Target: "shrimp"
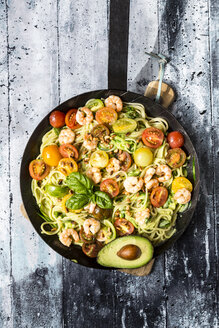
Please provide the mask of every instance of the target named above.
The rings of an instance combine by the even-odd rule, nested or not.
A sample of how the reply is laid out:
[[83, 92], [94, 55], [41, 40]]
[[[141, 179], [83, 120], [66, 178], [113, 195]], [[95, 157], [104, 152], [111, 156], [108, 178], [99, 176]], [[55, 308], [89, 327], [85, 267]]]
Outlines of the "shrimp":
[[117, 96], [112, 95], [110, 96], [109, 97], [105, 99], [105, 103], [106, 107], [112, 108], [118, 112], [122, 111], [123, 105], [122, 100]]
[[85, 210], [92, 214], [94, 212], [96, 205], [95, 203], [91, 202], [86, 206], [84, 208]]
[[70, 143], [70, 144], [74, 142], [75, 138], [75, 134], [72, 130], [68, 128], [69, 129], [64, 129], [60, 132], [58, 141], [59, 141], [60, 144], [65, 144]]
[[137, 177], [127, 177], [125, 181], [124, 182], [124, 187], [127, 192], [132, 193], [137, 193], [143, 186], [143, 179], [141, 178], [140, 177], [139, 181]]
[[96, 148], [98, 143], [98, 138], [93, 138], [93, 136], [92, 135], [88, 133], [88, 134], [85, 135], [83, 145], [86, 149], [90, 151]]
[[76, 121], [81, 125], [83, 125], [91, 123], [93, 120], [93, 115], [92, 111], [88, 108], [87, 107], [83, 107], [79, 109], [78, 110], [76, 114]]
[[68, 247], [70, 246], [73, 241], [78, 242], [79, 240], [79, 236], [76, 230], [72, 229], [68, 228], [70, 229], [65, 229], [61, 232], [59, 237], [62, 244]]
[[159, 186], [159, 183], [157, 179], [152, 179], [146, 183], [146, 187], [148, 190], [153, 189]]
[[117, 159], [113, 157], [113, 158], [110, 159], [108, 165], [106, 166], [106, 170], [110, 175], [120, 170], [120, 161]]
[[106, 228], [104, 229], [100, 229], [98, 233], [97, 234], [97, 238], [96, 236], [97, 241], [102, 242], [103, 242], [110, 238], [111, 234], [112, 234], [110, 229], [109, 226], [106, 230]]
[[135, 216], [135, 220], [139, 225], [143, 225], [147, 222], [144, 221], [150, 217], [150, 211], [147, 207], [146, 209], [138, 211]]
[[172, 175], [172, 172], [169, 166], [165, 165], [159, 165], [156, 170], [156, 174], [159, 176], [158, 179], [159, 182], [164, 182], [170, 179]]
[[189, 191], [185, 188], [180, 188], [182, 189], [178, 189], [178, 190], [175, 194], [173, 198], [180, 204], [185, 204], [189, 202], [191, 198], [191, 192]]
[[100, 222], [92, 218], [91, 218], [84, 220], [83, 226], [85, 234], [91, 234], [89, 233], [96, 234], [100, 229]]
[[101, 181], [102, 177], [101, 172], [99, 168], [91, 167], [93, 168], [88, 169], [86, 173], [86, 174], [88, 177], [89, 178], [92, 180], [93, 180], [94, 183], [97, 184]]
[[144, 179], [145, 184], [152, 179], [152, 178], [155, 173], [155, 169], [153, 167], [149, 167], [146, 171]]

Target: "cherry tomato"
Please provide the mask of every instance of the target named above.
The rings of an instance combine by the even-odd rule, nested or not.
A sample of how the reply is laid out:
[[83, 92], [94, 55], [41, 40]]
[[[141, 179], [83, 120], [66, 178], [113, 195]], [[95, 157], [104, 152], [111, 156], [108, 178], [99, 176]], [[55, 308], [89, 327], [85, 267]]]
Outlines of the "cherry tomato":
[[90, 244], [84, 243], [82, 246], [82, 250], [86, 256], [87, 255], [88, 257], [95, 258], [96, 258], [101, 248], [101, 245], [98, 243], [99, 244], [95, 243]]
[[48, 175], [50, 171], [50, 167], [42, 160], [33, 160], [29, 165], [29, 172], [31, 177], [36, 180], [42, 180]]
[[164, 136], [163, 132], [159, 129], [154, 127], [149, 127], [151, 128], [147, 128], [143, 131], [142, 138], [142, 139], [145, 145], [151, 148], [153, 148], [155, 149], [161, 146], [163, 142], [164, 138]]
[[58, 170], [63, 173], [63, 174], [67, 176], [71, 173], [73, 172], [77, 172], [78, 170], [78, 166], [76, 162], [71, 158], [63, 158], [59, 161], [58, 166]]
[[99, 168], [103, 168], [106, 167], [109, 161], [109, 157], [107, 153], [104, 151], [98, 150], [93, 153], [92, 154], [90, 158], [90, 162], [91, 166]]
[[100, 124], [109, 124], [111, 125], [115, 123], [117, 119], [118, 116], [116, 111], [114, 109], [106, 107], [99, 109], [96, 113], [96, 117], [95, 115], [96, 121]]
[[84, 229], [82, 225], [80, 232], [79, 231], [80, 240], [83, 242], [89, 244], [87, 243], [92, 243], [94, 242], [96, 238], [95, 235], [94, 235], [90, 233], [91, 234], [86, 234], [84, 231]]
[[132, 223], [126, 219], [124, 218], [119, 218], [115, 220], [114, 225], [119, 236], [123, 236], [132, 234], [134, 231], [134, 227]]
[[154, 207], [159, 207], [163, 206], [166, 202], [168, 197], [168, 190], [164, 187], [158, 187], [154, 188], [151, 194], [150, 199], [151, 202]]
[[96, 205], [96, 206], [93, 213], [92, 214], [93, 217], [99, 220], [104, 219], [106, 219], [112, 217], [112, 209], [106, 209], [100, 208], [100, 207]]
[[126, 151], [124, 151], [120, 154], [118, 154], [117, 158], [120, 160], [121, 164], [121, 168], [123, 171], [127, 171], [130, 168], [132, 161], [130, 154]]
[[153, 154], [151, 150], [147, 148], [143, 148], [143, 147], [136, 150], [133, 155], [135, 163], [139, 166], [144, 167], [148, 166], [149, 165], [153, 162]]
[[116, 181], [117, 180], [111, 179], [107, 179], [103, 181], [102, 181], [100, 185], [100, 190], [107, 193], [111, 198], [116, 197], [119, 193], [119, 187]]
[[172, 183], [172, 189], [173, 193], [175, 193], [180, 189], [185, 188], [189, 191], [192, 192], [193, 188], [192, 184], [187, 178], [183, 177], [178, 177], [174, 179]]
[[167, 137], [167, 140], [171, 148], [181, 148], [184, 144], [184, 138], [182, 134], [178, 131], [172, 131], [174, 132], [170, 132]]
[[108, 136], [110, 133], [109, 129], [104, 125], [103, 124], [99, 124], [93, 128], [91, 132], [91, 134], [92, 136], [104, 141], [104, 137]]
[[59, 162], [62, 157], [59, 151], [59, 149], [57, 145], [51, 145], [44, 147], [44, 148], [42, 152], [42, 156], [45, 163], [51, 166], [57, 166]]
[[63, 144], [59, 147], [59, 151], [62, 156], [66, 158], [68, 157], [70, 158], [74, 158], [76, 160], [78, 159], [79, 155], [77, 148], [70, 144]]
[[51, 125], [55, 128], [60, 128], [64, 126], [65, 124], [65, 114], [63, 112], [59, 111], [53, 111], [50, 115], [49, 120]]
[[72, 109], [68, 111], [65, 117], [65, 124], [71, 129], [76, 129], [81, 127], [81, 125], [77, 123], [76, 118], [77, 109]]
[[184, 151], [180, 148], [173, 148], [175, 149], [170, 149], [167, 153], [166, 160], [169, 166], [173, 168], [177, 168], [182, 166], [185, 163], [186, 159], [186, 155]]

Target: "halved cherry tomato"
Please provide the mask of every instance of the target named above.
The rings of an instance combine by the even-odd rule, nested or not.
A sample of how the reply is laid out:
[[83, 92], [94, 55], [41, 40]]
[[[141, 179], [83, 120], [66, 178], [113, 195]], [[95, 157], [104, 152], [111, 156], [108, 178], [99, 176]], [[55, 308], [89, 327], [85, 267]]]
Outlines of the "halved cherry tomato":
[[132, 234], [134, 231], [134, 226], [131, 222], [124, 218], [119, 218], [115, 220], [114, 225], [119, 236], [123, 236]]
[[172, 131], [174, 132], [170, 132], [167, 137], [167, 140], [169, 144], [172, 149], [175, 148], [181, 148], [184, 144], [184, 138], [182, 134], [178, 131]]
[[111, 179], [107, 179], [103, 181], [102, 181], [100, 185], [100, 190], [107, 193], [111, 198], [116, 197], [119, 193], [119, 187], [116, 181], [117, 180]]
[[84, 229], [82, 225], [80, 232], [79, 233], [80, 240], [85, 243], [90, 244], [88, 243], [92, 243], [94, 242], [96, 238], [95, 235], [94, 235], [90, 233], [91, 234], [86, 234], [84, 231]]
[[163, 132], [159, 129], [154, 127], [149, 127], [151, 128], [147, 128], [143, 131], [142, 138], [142, 139], [145, 145], [151, 148], [153, 148], [155, 149], [161, 146], [163, 142], [164, 138], [164, 136]]
[[101, 248], [101, 245], [98, 243], [99, 244], [95, 243], [90, 244], [84, 243], [82, 246], [82, 250], [86, 256], [87, 255], [88, 257], [95, 258], [96, 258]]
[[80, 127], [81, 127], [81, 125], [77, 123], [76, 118], [77, 109], [72, 109], [68, 111], [65, 117], [65, 124], [71, 129], [76, 129]]
[[120, 155], [119, 153], [117, 157], [121, 163], [121, 168], [123, 171], [127, 171], [131, 165], [132, 161], [130, 154], [126, 151], [123, 151]]
[[63, 144], [59, 147], [59, 151], [62, 156], [66, 158], [74, 158], [76, 160], [78, 159], [79, 155], [77, 148], [70, 144]]
[[109, 124], [111, 125], [115, 123], [117, 119], [118, 116], [116, 111], [114, 109], [106, 107], [100, 109], [96, 112], [96, 116], [95, 117], [98, 123], [101, 124]]
[[151, 202], [154, 207], [159, 207], [163, 206], [166, 202], [168, 197], [168, 190], [164, 187], [158, 187], [154, 188], [151, 194], [150, 199]]
[[42, 160], [33, 160], [29, 165], [29, 172], [31, 177], [36, 180], [42, 180], [48, 175], [50, 171], [50, 167]]
[[93, 128], [91, 132], [91, 134], [92, 136], [97, 138], [101, 140], [104, 140], [104, 137], [108, 136], [110, 133], [109, 129], [104, 125], [103, 124], [99, 124]]
[[57, 166], [59, 162], [62, 157], [59, 151], [59, 149], [57, 145], [50, 145], [43, 148], [42, 155], [44, 162], [50, 166]]
[[177, 177], [173, 180], [172, 185], [172, 189], [173, 193], [175, 193], [180, 189], [185, 188], [189, 191], [192, 192], [193, 188], [192, 184], [187, 178], [183, 177]]
[[186, 159], [186, 155], [184, 151], [180, 148], [173, 148], [175, 149], [170, 149], [167, 153], [166, 160], [169, 166], [173, 168], [177, 168], [182, 166], [185, 163]]
[[65, 113], [64, 113], [60, 111], [53, 111], [50, 115], [49, 120], [51, 125], [55, 128], [60, 128], [64, 126], [65, 124]]
[[109, 161], [109, 157], [107, 153], [104, 151], [98, 150], [93, 153], [92, 154], [90, 158], [90, 162], [91, 166], [99, 168], [105, 168], [107, 165]]
[[63, 174], [67, 176], [71, 173], [73, 172], [77, 172], [78, 170], [78, 166], [76, 162], [71, 158], [63, 158], [59, 161], [58, 166], [58, 170], [63, 173]]

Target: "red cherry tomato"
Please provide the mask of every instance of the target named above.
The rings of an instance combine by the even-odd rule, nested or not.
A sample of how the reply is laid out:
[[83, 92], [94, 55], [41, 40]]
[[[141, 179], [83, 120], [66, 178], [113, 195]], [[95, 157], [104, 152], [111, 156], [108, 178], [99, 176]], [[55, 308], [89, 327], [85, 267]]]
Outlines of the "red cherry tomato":
[[147, 147], [153, 148], [155, 149], [161, 146], [163, 142], [164, 138], [164, 135], [162, 131], [161, 130], [154, 127], [149, 127], [151, 128], [147, 128], [143, 131], [142, 138], [142, 139], [144, 143]]
[[68, 111], [65, 117], [65, 124], [71, 129], [76, 129], [80, 127], [81, 127], [81, 125], [77, 123], [76, 118], [77, 109], [72, 109]]
[[31, 177], [36, 180], [42, 180], [48, 175], [50, 171], [50, 167], [42, 160], [33, 160], [29, 165], [29, 172]]
[[166, 202], [168, 197], [168, 190], [164, 187], [158, 187], [154, 188], [151, 194], [150, 199], [151, 202], [154, 207], [159, 207], [163, 206]]
[[77, 148], [70, 144], [63, 144], [59, 147], [59, 151], [62, 156], [66, 158], [72, 158], [76, 160], [78, 159], [79, 155]]
[[94, 243], [96, 238], [95, 235], [94, 235], [90, 233], [91, 234], [87, 234], [84, 232], [84, 228], [82, 226], [81, 229], [79, 233], [80, 240], [83, 242], [88, 244], [89, 243]]
[[172, 131], [174, 132], [170, 132], [167, 137], [167, 140], [171, 148], [181, 148], [184, 144], [184, 138], [182, 134], [178, 131]]
[[98, 253], [102, 247], [101, 246], [98, 242], [98, 244], [96, 243], [89, 243], [91, 244], [84, 243], [82, 246], [82, 251], [85, 252], [83, 253], [89, 257], [94, 258], [96, 258], [98, 254]]
[[173, 168], [177, 168], [182, 166], [185, 163], [186, 159], [186, 155], [184, 151], [180, 148], [176, 148], [168, 150], [167, 155], [165, 159], [166, 159], [168, 165]]
[[65, 124], [65, 114], [63, 112], [59, 111], [53, 111], [50, 115], [49, 120], [51, 125], [55, 128], [60, 128], [64, 126]]
[[102, 181], [100, 185], [100, 190], [107, 193], [111, 198], [116, 197], [119, 193], [119, 187], [117, 183], [114, 179], [107, 179], [103, 181]]
[[124, 218], [119, 218], [115, 220], [114, 225], [119, 236], [123, 236], [132, 234], [134, 231], [134, 226], [131, 222]]
[[126, 171], [130, 168], [132, 161], [131, 157], [129, 153], [125, 151], [124, 151], [120, 154], [118, 154], [117, 158], [120, 160], [121, 164], [121, 169], [124, 171]]

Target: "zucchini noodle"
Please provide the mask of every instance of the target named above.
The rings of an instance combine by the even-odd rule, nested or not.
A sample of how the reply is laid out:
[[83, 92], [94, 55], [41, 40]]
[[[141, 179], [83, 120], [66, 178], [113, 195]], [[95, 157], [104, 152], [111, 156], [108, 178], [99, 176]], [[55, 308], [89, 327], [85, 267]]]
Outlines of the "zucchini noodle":
[[[117, 218], [124, 218], [133, 224], [136, 230], [137, 234], [145, 236], [155, 245], [161, 244], [175, 233], [175, 225], [178, 212], [182, 212], [189, 208], [190, 203], [183, 205], [178, 204], [174, 199], [171, 189], [172, 183], [174, 178], [187, 176], [186, 164], [178, 168], [172, 170], [171, 178], [161, 184], [168, 189], [169, 196], [167, 202], [161, 207], [157, 208], [152, 206], [150, 199], [150, 192], [145, 187], [140, 191], [136, 193], [127, 193], [124, 187], [124, 181], [129, 177], [136, 177], [139, 179], [144, 179], [147, 169], [167, 164], [166, 158], [169, 147], [165, 137], [162, 145], [156, 149], [150, 149], [153, 153], [153, 163], [145, 167], [139, 168], [132, 160], [132, 164], [126, 171], [122, 169], [116, 170], [111, 173], [105, 169], [101, 169], [101, 181], [108, 179], [115, 179], [119, 187], [119, 193], [113, 200], [113, 209], [110, 216], [100, 221], [101, 228], [107, 230], [109, 237], [104, 241], [105, 245], [117, 237], [114, 222]], [[92, 213], [84, 208], [80, 210], [70, 210], [66, 208], [66, 196], [58, 197], [51, 196], [47, 191], [47, 185], [66, 187], [66, 176], [55, 167], [51, 167], [50, 172], [42, 181], [32, 180], [32, 192], [39, 207], [39, 215], [46, 221], [41, 224], [42, 233], [49, 235], [59, 235], [66, 229], [73, 229], [79, 233], [86, 219], [92, 217]], [[106, 144], [99, 142], [94, 151], [98, 149], [107, 153], [109, 158], [114, 157], [124, 151], [128, 153], [132, 156], [136, 150], [144, 146], [141, 137], [145, 128], [154, 127], [163, 131], [165, 136], [168, 129], [168, 122], [162, 118], [147, 116], [144, 106], [139, 103], [135, 103], [123, 102], [123, 111], [118, 113], [119, 118], [128, 118], [133, 119], [137, 122], [137, 126], [135, 130], [126, 134], [122, 134], [110, 132], [109, 140]], [[74, 146], [79, 150], [78, 166], [81, 173], [86, 174], [86, 171], [92, 167], [89, 160], [94, 150], [88, 150], [84, 147], [83, 143], [87, 134], [91, 132], [94, 127], [99, 123], [94, 119], [91, 123], [83, 125], [75, 130], [75, 137]], [[45, 147], [49, 145], [59, 145], [59, 133], [53, 128], [43, 136], [39, 155], [36, 159], [42, 159], [42, 152]], [[141, 222], [137, 219], [146, 209], [150, 213], [148, 217]], [[73, 244], [82, 245], [82, 241], [80, 240]], [[73, 193], [69, 190], [69, 197]]]

